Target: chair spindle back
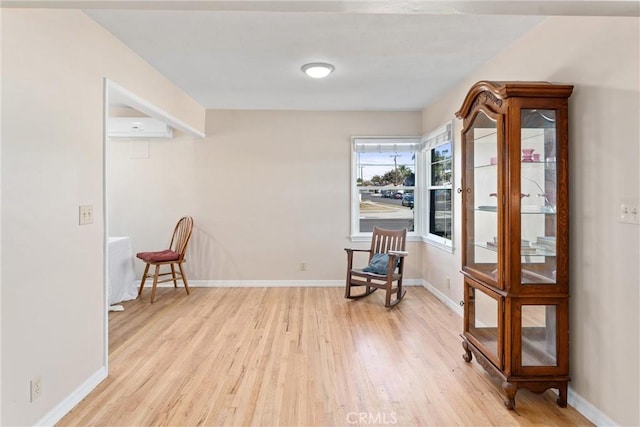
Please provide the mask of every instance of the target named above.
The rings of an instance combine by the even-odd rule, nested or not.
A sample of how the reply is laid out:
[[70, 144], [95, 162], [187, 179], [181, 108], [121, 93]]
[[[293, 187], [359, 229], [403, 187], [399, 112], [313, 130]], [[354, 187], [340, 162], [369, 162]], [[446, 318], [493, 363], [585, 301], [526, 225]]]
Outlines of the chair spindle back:
[[186, 251], [187, 245], [190, 239], [192, 232], [193, 224], [193, 220], [191, 216], [187, 216], [180, 219], [176, 225], [174, 230], [169, 248], [180, 254], [180, 259], [183, 259]]
[[371, 251], [370, 258], [377, 253], [386, 253], [390, 251], [405, 251], [406, 243], [406, 236], [407, 232], [406, 228], [399, 230], [385, 230], [375, 226], [373, 230], [371, 245]]

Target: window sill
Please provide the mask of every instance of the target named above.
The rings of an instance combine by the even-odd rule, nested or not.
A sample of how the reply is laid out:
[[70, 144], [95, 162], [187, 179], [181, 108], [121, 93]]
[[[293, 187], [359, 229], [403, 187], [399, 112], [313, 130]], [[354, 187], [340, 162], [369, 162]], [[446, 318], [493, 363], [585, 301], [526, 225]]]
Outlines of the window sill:
[[449, 253], [454, 253], [454, 249], [452, 245], [451, 244], [443, 243], [444, 239], [438, 240], [425, 236], [421, 236], [420, 240], [423, 242]]

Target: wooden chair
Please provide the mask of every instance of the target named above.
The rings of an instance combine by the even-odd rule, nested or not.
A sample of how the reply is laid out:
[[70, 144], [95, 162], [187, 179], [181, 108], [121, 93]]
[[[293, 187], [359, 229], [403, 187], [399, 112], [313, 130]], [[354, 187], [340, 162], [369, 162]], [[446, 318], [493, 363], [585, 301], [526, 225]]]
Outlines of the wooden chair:
[[[177, 279], [182, 279], [187, 294], [189, 294], [188, 282], [183, 270], [182, 264], [186, 261], [185, 258], [186, 249], [191, 236], [193, 225], [193, 219], [187, 215], [179, 220], [174, 229], [169, 248], [161, 251], [137, 253], [137, 257], [146, 263], [146, 265], [138, 292], [138, 296], [140, 296], [147, 278], [153, 277], [153, 286], [151, 294], [151, 303], [153, 303], [156, 295], [157, 284], [172, 281], [177, 289]], [[160, 273], [160, 266], [170, 265], [171, 272]], [[148, 273], [151, 265], [155, 266], [155, 270], [153, 274]], [[172, 277], [158, 281], [160, 277], [169, 275]], [[178, 266], [180, 273], [176, 273], [175, 265]]]
[[[386, 307], [394, 306], [400, 302], [407, 292], [402, 287], [404, 259], [408, 254], [405, 249], [407, 230], [386, 230], [374, 226], [370, 249], [345, 249], [348, 257], [345, 298], [355, 299], [367, 296], [379, 289], [385, 289], [386, 293], [385, 303]], [[353, 268], [353, 256], [355, 252], [369, 253], [369, 267], [364, 269], [370, 269], [375, 258], [374, 265], [386, 264], [386, 268], [373, 272]], [[365, 291], [357, 295], [352, 295], [352, 287], [359, 287], [364, 285]], [[397, 294], [395, 299], [392, 303], [391, 298], [393, 294]], [[392, 287], [394, 282], [398, 282], [396, 287]], [[380, 257], [376, 254], [385, 254]]]

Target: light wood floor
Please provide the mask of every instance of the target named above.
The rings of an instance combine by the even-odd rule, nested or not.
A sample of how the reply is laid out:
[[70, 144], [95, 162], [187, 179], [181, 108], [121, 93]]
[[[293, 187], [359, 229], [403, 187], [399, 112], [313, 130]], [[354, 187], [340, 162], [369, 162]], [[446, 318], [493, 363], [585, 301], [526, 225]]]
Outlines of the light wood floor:
[[500, 388], [476, 362], [464, 363], [459, 335], [463, 322], [422, 287], [410, 287], [403, 302], [392, 310], [383, 308], [383, 293], [379, 292], [359, 301], [344, 300], [341, 288], [193, 288], [189, 297], [182, 288], [160, 288], [155, 304], [149, 304], [147, 290], [142, 299], [125, 303], [125, 311], [110, 313], [110, 342], [109, 377], [60, 422], [59, 426], [207, 426], [230, 425], [286, 426], [383, 425], [407, 426], [500, 425], [592, 425], [572, 407], [558, 408], [550, 391], [539, 396], [521, 389], [516, 396], [516, 411], [509, 411], [504, 407]]

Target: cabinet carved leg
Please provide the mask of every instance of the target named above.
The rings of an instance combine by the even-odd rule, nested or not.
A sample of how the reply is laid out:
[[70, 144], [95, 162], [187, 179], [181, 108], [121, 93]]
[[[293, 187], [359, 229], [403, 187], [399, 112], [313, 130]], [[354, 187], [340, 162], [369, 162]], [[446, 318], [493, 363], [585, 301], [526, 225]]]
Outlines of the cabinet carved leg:
[[471, 362], [472, 358], [472, 354], [469, 348], [466, 340], [463, 340], [462, 342], [462, 346], [465, 351], [465, 354], [462, 355], [463, 359], [467, 362]]
[[558, 397], [556, 401], [559, 406], [565, 408], [567, 407], [567, 394], [568, 384], [564, 382], [558, 389], [559, 392]]
[[511, 410], [515, 409], [515, 396], [518, 389], [515, 385], [505, 381], [502, 384], [502, 388], [505, 393], [507, 398], [503, 401], [507, 409]]

